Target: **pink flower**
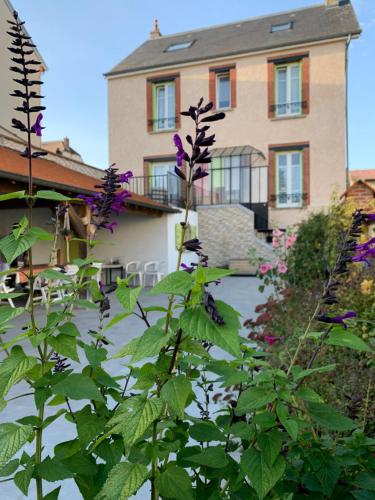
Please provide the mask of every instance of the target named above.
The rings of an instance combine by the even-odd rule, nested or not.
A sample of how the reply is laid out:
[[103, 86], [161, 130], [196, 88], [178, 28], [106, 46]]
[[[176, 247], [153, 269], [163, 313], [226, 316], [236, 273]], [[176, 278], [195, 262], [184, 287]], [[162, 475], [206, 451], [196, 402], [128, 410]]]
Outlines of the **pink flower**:
[[264, 341], [269, 345], [271, 346], [280, 339], [278, 338], [280, 337], [276, 337], [271, 335], [265, 335], [264, 337]]
[[270, 271], [273, 267], [274, 266], [270, 263], [264, 263], [259, 266], [259, 273], [263, 275]]
[[279, 262], [278, 265], [278, 272], [282, 274], [285, 274], [287, 271], [287, 267], [285, 263], [281, 262]]
[[272, 246], [273, 248], [277, 248], [280, 247], [280, 243], [278, 239], [279, 238], [273, 237], [272, 240]]
[[285, 246], [287, 250], [288, 249], [293, 246], [297, 239], [296, 233], [291, 235], [286, 238]]
[[274, 229], [272, 233], [273, 237], [277, 237], [277, 238], [281, 237], [284, 233], [279, 229]]

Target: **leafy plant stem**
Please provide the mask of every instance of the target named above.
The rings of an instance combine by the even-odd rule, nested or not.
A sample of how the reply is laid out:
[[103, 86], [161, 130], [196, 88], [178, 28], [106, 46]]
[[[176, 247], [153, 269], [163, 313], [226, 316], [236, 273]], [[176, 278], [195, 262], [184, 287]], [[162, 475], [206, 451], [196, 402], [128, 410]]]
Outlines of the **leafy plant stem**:
[[157, 440], [157, 421], [154, 421], [153, 426], [152, 441], [153, 453], [151, 471], [151, 500], [158, 500], [159, 496], [156, 485], [156, 481], [157, 469], [158, 466], [157, 461], [157, 457], [155, 453], [155, 448]]

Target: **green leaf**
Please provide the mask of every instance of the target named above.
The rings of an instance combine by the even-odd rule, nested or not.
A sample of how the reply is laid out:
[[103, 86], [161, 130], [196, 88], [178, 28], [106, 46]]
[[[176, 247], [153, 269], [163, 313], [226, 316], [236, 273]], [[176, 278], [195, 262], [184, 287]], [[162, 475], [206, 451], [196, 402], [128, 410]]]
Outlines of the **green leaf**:
[[96, 348], [95, 346], [91, 345], [85, 344], [84, 347], [85, 354], [89, 363], [93, 366], [96, 367], [100, 366], [101, 363], [106, 360], [107, 354], [107, 350], [104, 348]]
[[357, 424], [349, 418], [342, 415], [335, 409], [327, 404], [315, 403], [309, 403], [308, 408], [309, 414], [313, 420], [314, 420], [320, 425], [329, 429], [337, 431], [346, 431], [351, 430], [357, 428]]
[[199, 306], [192, 309], [187, 309], [180, 315], [180, 326], [184, 332], [195, 338], [211, 342], [234, 356], [240, 356], [240, 339], [239, 335], [240, 323], [238, 318], [238, 314], [233, 308], [221, 301], [216, 301], [217, 310], [224, 320], [226, 324], [222, 325], [215, 324], [206, 311], [203, 306]]
[[272, 466], [268, 464], [263, 453], [253, 448], [248, 448], [243, 454], [241, 460], [241, 467], [243, 471], [249, 478], [253, 487], [256, 491], [260, 500], [266, 497], [267, 495], [281, 478], [283, 476], [285, 468], [285, 463], [281, 456], [278, 456]]
[[127, 462], [123, 462], [116, 465], [112, 468], [104, 485], [100, 493], [96, 496], [96, 500], [126, 500], [138, 491], [148, 476], [148, 471], [145, 465]]
[[165, 332], [160, 326], [154, 325], [145, 330], [143, 334], [138, 340], [136, 350], [132, 357], [132, 362], [136, 362], [148, 357], [152, 357], [158, 355], [161, 349], [167, 344], [169, 340], [169, 336]]
[[69, 201], [75, 198], [68, 197], [58, 192], [50, 190], [40, 190], [35, 194], [36, 198], [43, 199], [59, 201]]
[[259, 425], [263, 430], [266, 430], [275, 426], [276, 424], [276, 419], [274, 413], [267, 411], [263, 411], [265, 412], [258, 413], [254, 416], [253, 420], [255, 424]]
[[162, 399], [152, 398], [146, 399], [140, 396], [131, 398], [121, 405], [117, 413], [109, 422], [108, 426], [115, 425], [114, 429], [112, 429], [112, 433], [121, 433], [123, 436], [125, 446], [129, 447], [142, 436], [147, 429], [160, 415], [164, 406]]
[[25, 191], [16, 191], [18, 192], [13, 192], [0, 195], [0, 202], [2, 201], [6, 201], [12, 199], [21, 199], [25, 197]]
[[177, 271], [169, 274], [163, 279], [155, 285], [155, 287], [148, 293], [152, 295], [165, 294], [185, 296], [189, 292], [193, 286], [193, 280], [192, 276], [188, 273], [184, 271]]
[[356, 477], [353, 483], [355, 485], [361, 488], [372, 491], [375, 491], [375, 477], [374, 475], [367, 472], [360, 472]]
[[262, 456], [268, 465], [272, 466], [276, 459], [279, 455], [281, 450], [282, 440], [280, 431], [275, 429], [269, 432], [259, 434], [258, 439], [258, 444], [262, 454]]
[[237, 415], [242, 415], [248, 412], [260, 409], [265, 406], [272, 402], [276, 399], [277, 395], [275, 391], [271, 389], [267, 389], [259, 387], [251, 387], [247, 389], [240, 395], [237, 406], [235, 411]]
[[168, 380], [161, 390], [160, 396], [167, 404], [168, 411], [174, 416], [179, 416], [177, 417], [183, 418], [186, 405], [192, 390], [191, 382], [183, 375], [173, 376], [170, 380]]
[[53, 234], [48, 232], [41, 228], [37, 227], [33, 226], [35, 227], [30, 228], [30, 234], [34, 235], [39, 241], [51, 241], [54, 239], [54, 235]]
[[[233, 274], [234, 270], [230, 269], [213, 268], [209, 268], [199, 267], [199, 282], [203, 284], [203, 283], [207, 283], [216, 281], [226, 276]], [[198, 274], [196, 269], [192, 274], [192, 278], [196, 279]]]
[[203, 421], [199, 422], [196, 422], [195, 425], [191, 426], [189, 430], [190, 436], [194, 439], [199, 442], [214, 441], [225, 441], [226, 438], [222, 431], [213, 423], [208, 421]]
[[29, 462], [26, 468], [16, 473], [14, 478], [14, 482], [24, 495], [27, 496], [29, 487], [32, 477], [34, 470], [34, 466], [32, 462]]
[[61, 486], [60, 486], [56, 488], [43, 497], [43, 500], [58, 500], [59, 493], [61, 488]]
[[5, 423], [0, 425], [0, 467], [3, 467], [28, 440], [32, 432], [32, 427], [28, 425], [19, 425], [12, 423]]
[[4, 306], [0, 306], [0, 325], [2, 325], [15, 318], [19, 316], [25, 312], [25, 308], [22, 307], [14, 308], [10, 306], [6, 305]]
[[116, 290], [116, 296], [120, 303], [123, 307], [126, 312], [133, 312], [134, 309], [137, 303], [137, 300], [142, 288], [141, 286], [134, 288], [130, 288], [124, 284], [120, 284]]
[[307, 369], [303, 370], [296, 366], [293, 372], [294, 381], [298, 381], [312, 374], [317, 373], [323, 373], [331, 371], [335, 369], [336, 368], [336, 364], [329, 364], [331, 365], [327, 365], [320, 367]]
[[18, 459], [14, 459], [9, 462], [4, 466], [0, 469], [0, 477], [6, 477], [12, 475], [17, 469], [19, 465], [19, 461]]
[[81, 410], [75, 413], [78, 436], [80, 443], [85, 447], [96, 437], [103, 431], [106, 422], [104, 417], [100, 417], [95, 413], [91, 413], [91, 407], [88, 405]]
[[48, 343], [57, 353], [67, 357], [79, 363], [79, 357], [77, 351], [77, 342], [75, 338], [68, 335], [60, 334], [55, 337], [52, 336], [48, 337]]
[[20, 346], [13, 347], [9, 356], [4, 359], [0, 365], [0, 398], [4, 398], [13, 385], [14, 385], [24, 378], [27, 373], [37, 364], [36, 358], [27, 356], [26, 355]]
[[299, 429], [298, 423], [293, 419], [283, 418], [285, 417], [280, 417], [280, 421], [283, 426], [288, 433], [294, 441], [296, 441], [298, 437], [298, 433]]
[[338, 329], [330, 332], [329, 338], [325, 342], [325, 344], [345, 347], [359, 351], [372, 352], [372, 349], [360, 338], [356, 335], [340, 329]]
[[130, 355], [134, 355], [136, 353], [139, 340], [139, 338], [134, 338], [119, 350], [116, 354], [112, 356], [113, 359], [120, 358]]
[[43, 461], [37, 468], [37, 474], [43, 479], [47, 481], [52, 482], [58, 481], [74, 477], [74, 475], [56, 456], [51, 459], [48, 455]]
[[32, 247], [38, 239], [36, 235], [29, 231], [20, 238], [16, 239], [13, 233], [6, 236], [0, 240], [0, 250], [4, 256], [8, 264], [15, 260], [18, 256], [24, 253]]
[[61, 395], [75, 400], [86, 399], [104, 402], [104, 399], [98, 388], [90, 377], [82, 374], [70, 374], [52, 387], [53, 394]]
[[80, 333], [76, 325], [72, 322], [67, 322], [62, 325], [58, 327], [59, 330], [61, 334], [67, 335], [72, 337], [76, 337], [80, 336]]
[[192, 482], [186, 470], [176, 465], [169, 465], [164, 472], [157, 476], [156, 483], [157, 488], [161, 496], [165, 498], [171, 498], [179, 500], [186, 500], [193, 499]]
[[323, 403], [324, 401], [322, 397], [312, 389], [309, 387], [305, 386], [301, 386], [299, 390], [296, 392], [296, 396], [302, 399], [302, 400], [311, 402], [316, 403]]
[[218, 447], [212, 447], [203, 449], [199, 454], [195, 454], [187, 458], [189, 461], [200, 465], [209, 467], [214, 468], [221, 468], [225, 467], [228, 463], [227, 459], [226, 454], [223, 447], [216, 446]]
[[43, 279], [50, 280], [58, 280], [71, 281], [71, 277], [65, 273], [62, 272], [55, 269], [50, 268], [42, 271], [38, 274], [39, 277]]

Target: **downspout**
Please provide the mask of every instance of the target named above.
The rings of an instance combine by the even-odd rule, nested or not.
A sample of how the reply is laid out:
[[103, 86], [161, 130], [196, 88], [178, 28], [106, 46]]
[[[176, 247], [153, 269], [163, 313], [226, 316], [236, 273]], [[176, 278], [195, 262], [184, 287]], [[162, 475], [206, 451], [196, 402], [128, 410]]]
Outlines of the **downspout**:
[[348, 113], [348, 63], [349, 65], [348, 54], [349, 46], [351, 42], [352, 38], [352, 34], [349, 34], [345, 43], [345, 158], [346, 180], [346, 189], [348, 189], [350, 185], [349, 164], [349, 134]]

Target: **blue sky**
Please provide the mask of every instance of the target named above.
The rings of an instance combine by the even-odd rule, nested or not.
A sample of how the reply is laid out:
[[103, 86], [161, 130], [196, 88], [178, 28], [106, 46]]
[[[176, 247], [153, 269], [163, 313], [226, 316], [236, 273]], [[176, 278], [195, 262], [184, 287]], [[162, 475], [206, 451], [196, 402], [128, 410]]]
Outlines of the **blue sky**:
[[[269, 0], [261, 2], [257, 0], [193, 0], [185, 1], [153, 0], [34, 0], [10, 0], [24, 20], [48, 66], [44, 79], [44, 92], [47, 109], [45, 113], [45, 141], [70, 136], [71, 145], [79, 151], [87, 163], [106, 168], [108, 159], [107, 122], [107, 89], [103, 73], [110, 69], [147, 38], [152, 27], [154, 17], [158, 17], [161, 33], [166, 34], [217, 24], [235, 21], [255, 16], [312, 5], [315, 0]], [[375, 168], [375, 159], [371, 144], [374, 139], [375, 123], [375, 0], [352, 0], [363, 30], [362, 38], [352, 42], [350, 50], [350, 169]]]

